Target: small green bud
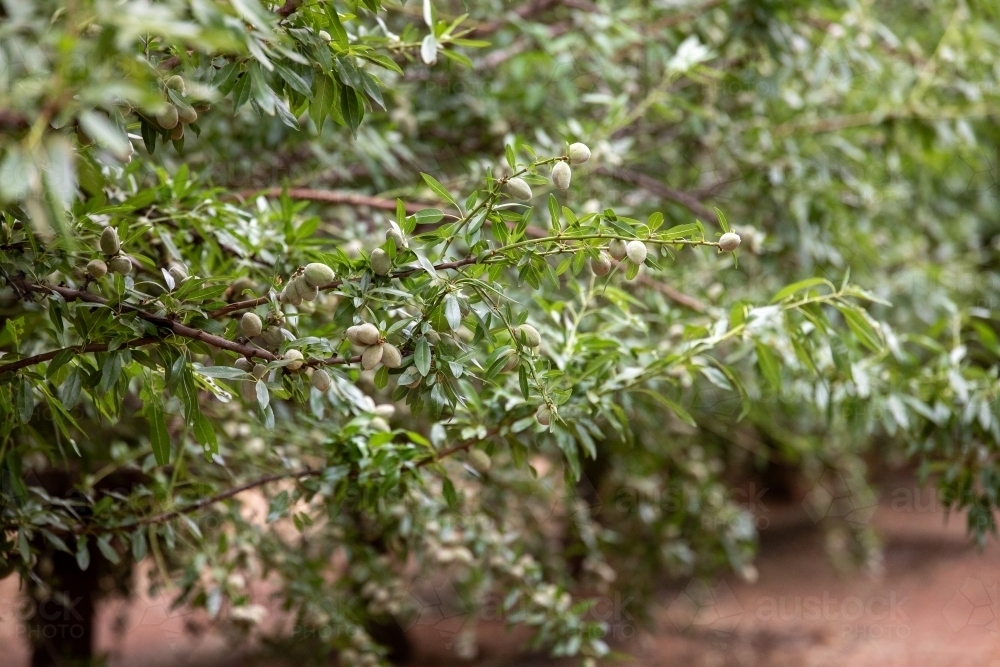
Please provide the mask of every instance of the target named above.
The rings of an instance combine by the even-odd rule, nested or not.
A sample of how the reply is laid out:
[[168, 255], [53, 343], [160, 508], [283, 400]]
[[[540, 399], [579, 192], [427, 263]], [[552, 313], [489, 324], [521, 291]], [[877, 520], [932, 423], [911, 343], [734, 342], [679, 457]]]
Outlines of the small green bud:
[[323, 369], [317, 369], [313, 374], [311, 380], [311, 385], [319, 391], [324, 392], [328, 390], [333, 382], [328, 372]]
[[370, 264], [373, 272], [381, 276], [385, 276], [391, 271], [392, 265], [391, 259], [385, 251], [380, 248], [376, 248], [370, 255]]
[[637, 265], [641, 265], [645, 260], [647, 256], [647, 249], [644, 243], [638, 240], [632, 240], [627, 245], [627, 257], [630, 262]]
[[261, 319], [256, 313], [250, 312], [243, 313], [240, 323], [240, 327], [244, 335], [250, 338], [252, 338], [261, 334], [263, 329], [263, 324]]
[[571, 164], [581, 164], [587, 162], [591, 156], [591, 152], [588, 146], [582, 143], [577, 142], [569, 145], [568, 156]]
[[608, 250], [609, 254], [617, 261], [621, 261], [625, 259], [627, 255], [627, 245], [625, 241], [618, 239], [614, 239], [609, 243]]
[[538, 331], [534, 327], [529, 324], [522, 324], [515, 330], [519, 339], [523, 341], [525, 345], [532, 348], [537, 347], [541, 344], [541, 337]]
[[531, 199], [533, 195], [530, 186], [522, 178], [516, 177], [507, 181], [507, 187], [510, 194], [514, 197], [521, 200], [526, 201]]
[[108, 266], [103, 260], [95, 259], [89, 262], [86, 268], [89, 275], [95, 279], [99, 279], [108, 273]]
[[108, 267], [111, 272], [122, 275], [127, 275], [131, 272], [133, 267], [131, 261], [125, 257], [119, 256], [111, 259], [108, 263]]
[[106, 227], [102, 232], [100, 239], [100, 249], [108, 256], [113, 256], [119, 253], [121, 247], [117, 231], [114, 227]]
[[719, 244], [720, 250], [728, 252], [731, 252], [738, 248], [741, 243], [741, 238], [737, 233], [729, 232], [724, 234], [720, 237]]
[[605, 276], [611, 271], [611, 259], [606, 252], [600, 251], [598, 258], [592, 258], [590, 261], [591, 270], [596, 276], [601, 277]]
[[559, 161], [553, 166], [551, 176], [553, 184], [561, 191], [565, 191], [569, 189], [571, 181], [571, 168], [565, 161]]
[[285, 368], [291, 371], [299, 370], [303, 365], [304, 357], [301, 351], [294, 349], [286, 351], [283, 357], [286, 360], [293, 360]]
[[335, 278], [334, 270], [328, 266], [317, 262], [308, 264], [305, 268], [304, 277], [308, 284], [318, 288], [326, 285], [332, 282]]

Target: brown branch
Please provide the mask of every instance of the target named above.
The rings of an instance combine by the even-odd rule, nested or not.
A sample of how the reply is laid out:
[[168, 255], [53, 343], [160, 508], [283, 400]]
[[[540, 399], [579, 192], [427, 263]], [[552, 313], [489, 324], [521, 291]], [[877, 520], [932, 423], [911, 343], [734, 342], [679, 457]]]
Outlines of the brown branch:
[[690, 193], [674, 189], [664, 184], [657, 179], [640, 172], [627, 169], [600, 167], [595, 171], [601, 174], [635, 185], [653, 194], [678, 203], [689, 209], [697, 216], [706, 220], [717, 220], [716, 214], [708, 209], [698, 198]]
[[[242, 484], [215, 495], [205, 498], [185, 507], [163, 512], [141, 519], [136, 523], [144, 525], [164, 522], [182, 515], [191, 513], [213, 504], [233, 497], [245, 491], [260, 487], [274, 482], [293, 479], [302, 479], [323, 475], [324, 469], [310, 469], [289, 473], [279, 473], [265, 476]], [[418, 460], [411, 468], [418, 469], [451, 456], [499, 433], [499, 427], [494, 427], [482, 438], [472, 438], [452, 447]], [[352, 476], [357, 474], [353, 471]]]
[[676, 303], [699, 313], [703, 313], [708, 310], [708, 306], [704, 303], [696, 298], [682, 292], [665, 283], [660, 282], [646, 275], [639, 275], [636, 282], [659, 292]]
[[276, 10], [276, 13], [284, 19], [293, 14], [301, 6], [302, 0], [287, 0], [281, 7]]
[[288, 479], [299, 479], [316, 476], [322, 474], [324, 470], [308, 469], [292, 473], [284, 473], [274, 474], [250, 481], [213, 496], [205, 498], [185, 507], [164, 512], [141, 519], [137, 523], [144, 525], [163, 522], [179, 516], [193, 512], [220, 501], [230, 498], [243, 492], [273, 482]]
[[[588, 0], [534, 0], [515, 9], [513, 13], [521, 20], [535, 16], [555, 7], [564, 6], [592, 13], [600, 13], [600, 8]], [[510, 24], [509, 20], [503, 18], [481, 24], [468, 33], [467, 37], [480, 38], [485, 37], [501, 29]]]
[[[257, 357], [272, 361], [279, 360], [278, 356], [266, 350], [256, 347], [235, 342], [183, 324], [169, 318], [149, 313], [129, 304], [121, 304], [121, 308], [154, 325], [171, 331], [178, 336], [203, 342], [214, 347], [235, 352], [249, 358]], [[77, 300], [104, 305], [109, 304], [108, 300], [78, 289], [60, 286], [39, 285], [25, 281], [17, 281], [21, 289], [28, 292], [47, 293], [58, 293], [67, 300]]]
[[[0, 366], [0, 374], [14, 371], [50, 360], [66, 350], [75, 350], [78, 354], [108, 351], [109, 343], [93, 343], [81, 346], [73, 346], [36, 355]], [[127, 348], [145, 346], [160, 341], [158, 337], [148, 336], [125, 342], [121, 347]]]
[[[242, 190], [237, 194], [244, 199], [257, 195], [262, 195], [268, 197], [279, 197], [285, 194], [293, 199], [313, 201], [334, 204], [342, 204], [356, 206], [363, 206], [392, 211], [396, 211], [396, 201], [392, 199], [377, 197], [350, 192], [338, 191], [319, 190], [304, 188], [290, 188], [273, 187], [263, 190]], [[418, 203], [404, 203], [407, 214], [413, 214], [428, 207]]]

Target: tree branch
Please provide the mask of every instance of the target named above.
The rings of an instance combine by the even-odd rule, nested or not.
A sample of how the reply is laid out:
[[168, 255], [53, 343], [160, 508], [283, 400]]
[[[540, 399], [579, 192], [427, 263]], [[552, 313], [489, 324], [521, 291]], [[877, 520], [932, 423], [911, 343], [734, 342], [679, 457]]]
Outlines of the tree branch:
[[687, 192], [677, 190], [646, 174], [628, 169], [600, 167], [595, 171], [601, 174], [635, 185], [653, 194], [678, 203], [692, 211], [695, 215], [708, 221], [717, 219], [716, 214], [708, 209], [697, 197]]
[[[272, 361], [279, 360], [278, 356], [264, 349], [235, 342], [183, 324], [169, 318], [149, 313], [129, 304], [121, 304], [121, 308], [126, 309], [141, 319], [161, 328], [168, 329], [178, 336], [203, 342], [217, 348], [229, 350], [250, 358], [256, 357]], [[78, 300], [108, 306], [108, 300], [78, 289], [61, 286], [52, 286], [36, 284], [21, 280], [17, 281], [20, 288], [26, 292], [49, 293], [58, 293], [67, 300]]]
[[[314, 469], [310, 468], [301, 471], [268, 475], [245, 483], [181, 508], [159, 513], [139, 520], [138, 524], [145, 525], [165, 522], [176, 517], [194, 512], [218, 502], [231, 498], [243, 492], [278, 481], [289, 480], [293, 479], [298, 480], [322, 475], [326, 469]], [[477, 443], [498, 433], [500, 427], [494, 427], [488, 431], [484, 438], [472, 438], [452, 447], [421, 459], [412, 468], [417, 469], [451, 456], [456, 453], [467, 449]], [[352, 472], [350, 476], [355, 476], [357, 472]]]
[[[237, 194], [244, 199], [257, 195], [262, 195], [268, 197], [279, 197], [285, 194], [293, 199], [313, 201], [334, 204], [342, 204], [354, 206], [365, 206], [378, 209], [396, 211], [396, 201], [392, 199], [377, 197], [351, 192], [320, 190], [304, 188], [290, 188], [273, 187], [263, 190], [242, 190]], [[428, 207], [417, 203], [405, 203], [406, 214], [413, 214]]]
[[[2, 365], [0, 365], [0, 374], [14, 371], [50, 360], [66, 350], [75, 350], [78, 354], [107, 351], [109, 343], [93, 343], [81, 346], [72, 346], [36, 355]], [[152, 336], [148, 336], [125, 342], [121, 347], [125, 348], [145, 346], [162, 340]]]

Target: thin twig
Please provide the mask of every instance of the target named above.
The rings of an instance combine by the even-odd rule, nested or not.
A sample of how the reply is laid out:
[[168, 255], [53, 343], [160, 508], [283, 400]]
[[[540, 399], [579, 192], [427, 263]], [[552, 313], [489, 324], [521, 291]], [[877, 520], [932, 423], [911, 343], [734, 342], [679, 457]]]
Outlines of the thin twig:
[[[14, 371], [50, 360], [66, 350], [73, 350], [80, 354], [87, 353], [108, 351], [109, 343], [93, 343], [80, 346], [72, 346], [36, 355], [2, 365], [0, 365], [0, 374]], [[159, 337], [147, 336], [122, 343], [121, 348], [139, 347], [162, 341]]]

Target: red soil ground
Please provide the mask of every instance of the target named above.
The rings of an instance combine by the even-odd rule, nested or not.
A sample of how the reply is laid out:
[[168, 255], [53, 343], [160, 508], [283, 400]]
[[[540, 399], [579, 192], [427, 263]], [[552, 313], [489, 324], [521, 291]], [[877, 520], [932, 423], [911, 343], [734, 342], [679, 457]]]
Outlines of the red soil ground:
[[[659, 591], [653, 630], [637, 632], [625, 616], [611, 619], [613, 630], [622, 641], [615, 642], [622, 666], [667, 667], [840, 667], [1000, 667], [1000, 545], [993, 539], [980, 551], [968, 541], [963, 515], [946, 518], [929, 490], [907, 483], [909, 503], [886, 491], [872, 519], [885, 544], [884, 574], [875, 580], [858, 571], [844, 575], [833, 568], [824, 554], [822, 535], [798, 506], [765, 509], [769, 527], [763, 534], [758, 580], [753, 585], [731, 576], [713, 583], [681, 582]], [[186, 621], [194, 617], [183, 611], [171, 611], [164, 600], [137, 599], [104, 603], [100, 615], [100, 648], [108, 654], [109, 667], [177, 667], [201, 665], [276, 665], [250, 657], [248, 648], [233, 647], [213, 631], [195, 637], [185, 632]], [[499, 626], [479, 625], [480, 658], [473, 662], [460, 662], [445, 646], [451, 639], [436, 626], [416, 625], [412, 633], [421, 666], [457, 664], [491, 666], [547, 664], [542, 658], [515, 653], [518, 642]], [[11, 577], [0, 584], [0, 667], [28, 667], [28, 655], [17, 610], [17, 580]]]

